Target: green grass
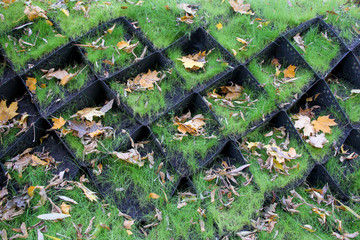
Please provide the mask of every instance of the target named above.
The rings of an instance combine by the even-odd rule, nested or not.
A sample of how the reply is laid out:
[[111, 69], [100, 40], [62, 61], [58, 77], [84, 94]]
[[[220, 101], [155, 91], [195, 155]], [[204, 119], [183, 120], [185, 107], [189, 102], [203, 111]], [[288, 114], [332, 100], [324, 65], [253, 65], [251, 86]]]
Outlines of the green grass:
[[[351, 233], [358, 231], [360, 224], [359, 220], [354, 217], [350, 212], [346, 212], [335, 208], [333, 213], [331, 205], [326, 206], [325, 203], [318, 204], [310, 198], [307, 192], [305, 192], [306, 187], [302, 186], [295, 189], [306, 201], [330, 212], [331, 216], [327, 216], [327, 224], [321, 224], [318, 220], [319, 215], [312, 211], [310, 206], [304, 204], [298, 207], [299, 214], [292, 214], [281, 209], [281, 202], [277, 207], [276, 213], [279, 215], [278, 222], [271, 234], [264, 231], [260, 232], [259, 239], [267, 239], [272, 238], [277, 230], [278, 232], [277, 239], [329, 239], [335, 239], [335, 237], [331, 236], [332, 232], [337, 231], [337, 224], [334, 219], [338, 219], [342, 221], [342, 225], [343, 231]], [[315, 231], [313, 234], [299, 226], [310, 225]], [[359, 209], [358, 204], [351, 204], [350, 206], [355, 212], [359, 213]], [[294, 198], [293, 203], [301, 203], [298, 198]], [[331, 193], [329, 189], [327, 194]], [[291, 194], [286, 194], [286, 196]]]
[[[251, 23], [255, 18], [255, 16], [238, 16], [229, 19], [227, 15], [226, 17], [221, 18], [218, 22], [212, 22], [209, 27], [210, 34], [214, 36], [216, 40], [222, 44], [227, 50], [235, 56], [239, 61], [244, 62], [256, 53], [263, 49], [267, 44], [276, 39], [279, 35], [285, 28], [283, 27], [274, 26], [273, 22], [269, 23], [269, 25], [258, 28], [258, 22]], [[250, 42], [245, 49], [247, 50], [241, 50], [239, 49], [245, 45], [236, 40], [237, 36], [238, 37]], [[223, 28], [219, 30], [215, 27], [219, 22], [223, 24]], [[236, 55], [234, 54], [234, 50], [236, 51]]]
[[183, 82], [175, 71], [171, 71], [171, 73], [165, 72], [166, 76], [159, 85], [161, 89], [161, 93], [155, 85], [153, 90], [135, 91], [130, 93], [125, 91], [127, 81], [123, 83], [116, 81], [110, 82], [110, 87], [117, 92], [130, 108], [134, 111], [135, 115], [139, 115], [141, 117], [147, 117], [151, 118], [164, 111], [169, 105], [171, 101], [171, 97], [177, 95], [181, 95], [181, 86], [183, 86]]
[[[6, 32], [10, 31], [13, 27], [20, 26], [28, 21], [28, 17], [24, 14], [25, 4], [23, 1], [15, 1], [15, 2], [9, 5], [7, 9], [2, 7], [1, 12], [4, 16], [4, 21], [0, 21], [0, 29], [1, 35]], [[33, 6], [38, 6], [45, 10], [49, 5], [45, 2], [43, 2], [38, 0], [34, 0], [33, 2], [32, 0]]]
[[[69, 39], [65, 36], [59, 37], [56, 36], [57, 32], [54, 32], [54, 28], [48, 25], [44, 20], [40, 19], [33, 24], [29, 26], [31, 28], [32, 32], [31, 36], [29, 36], [22, 34], [18, 36], [12, 35], [16, 40], [16, 47], [14, 47], [13, 42], [8, 39], [7, 36], [3, 36], [0, 38], [0, 42], [7, 56], [12, 62], [15, 67], [16, 71], [20, 70], [25, 67], [25, 64], [31, 60], [37, 60], [45, 54], [49, 53], [58, 47], [66, 43]], [[18, 52], [15, 50], [21, 51], [22, 48], [19, 46], [18, 41], [20, 38], [25, 41], [29, 43], [34, 44], [36, 39], [36, 45], [29, 50], [22, 52]], [[46, 39], [47, 43], [42, 39], [42, 38]], [[30, 47], [24, 44], [23, 44], [25, 47]], [[39, 32], [38, 39], [36, 36]]]
[[11, 145], [16, 139], [17, 138], [16, 133], [17, 135], [20, 131], [20, 129], [15, 127], [12, 127], [6, 134], [6, 132], [4, 133], [0, 132], [0, 142], [3, 149], [5, 149]]
[[[72, 79], [64, 86], [60, 85], [60, 80], [53, 78], [49, 80], [45, 78], [40, 78], [46, 74], [39, 71], [33, 74], [37, 80], [37, 84], [35, 96], [37, 99], [41, 107], [47, 107], [55, 101], [59, 100], [64, 100], [65, 94], [74, 93], [82, 88], [86, 83], [89, 79], [89, 75], [90, 71], [88, 66], [78, 65], [66, 67], [61, 70], [66, 70], [70, 73], [76, 73], [78, 70], [80, 74], [77, 75]], [[44, 88], [42, 88], [42, 84], [46, 84]]]
[[[325, 166], [331, 176], [333, 176], [343, 190], [350, 196], [360, 196], [360, 182], [358, 181], [360, 174], [359, 157], [352, 160], [344, 160], [343, 164], [340, 161], [341, 152], [339, 152], [337, 157], [331, 157]], [[354, 151], [349, 150], [349, 153], [352, 153]]]
[[[166, 153], [168, 154], [168, 158], [173, 160], [181, 158], [183, 158], [189, 166], [191, 170], [195, 170], [198, 166], [198, 159], [203, 159], [206, 155], [214, 146], [218, 144], [219, 139], [215, 138], [207, 139], [203, 136], [192, 136], [189, 134], [182, 139], [181, 141], [173, 139], [175, 133], [181, 133], [177, 131], [177, 126], [173, 125], [172, 118], [176, 116], [173, 112], [170, 112], [169, 115], [165, 115], [157, 121], [151, 125], [151, 129], [166, 149]], [[208, 137], [212, 135], [218, 136], [215, 122], [205, 113], [204, 117], [209, 120], [204, 121], [207, 123], [204, 127], [206, 130], [206, 136]], [[194, 117], [196, 114], [200, 114], [200, 112], [192, 112], [190, 117]], [[177, 155], [181, 153], [181, 157]], [[179, 117], [181, 116], [177, 115]]]
[[[286, 83], [282, 83], [277, 86], [274, 83], [274, 79], [276, 70], [275, 67], [270, 65], [271, 59], [263, 64], [261, 64], [263, 59], [255, 59], [250, 62], [248, 66], [250, 71], [254, 76], [261, 84], [265, 84], [265, 89], [270, 97], [269, 101], [275, 101], [279, 103], [291, 102], [292, 99], [296, 99], [300, 95], [302, 90], [314, 79], [313, 73], [311, 71], [301, 68], [295, 70], [296, 73], [294, 82]], [[282, 66], [281, 70], [285, 69], [290, 65], [291, 64]], [[278, 77], [278, 79], [284, 78], [282, 72]]]
[[[119, 129], [119, 125], [129, 119], [122, 113], [114, 110], [110, 110], [100, 119], [94, 118], [94, 120], [98, 122], [100, 121], [104, 127], [112, 127], [114, 130], [114, 136], [110, 138], [99, 137], [100, 138], [97, 149], [103, 153], [101, 154], [92, 153], [90, 154], [84, 154], [84, 146], [81, 142], [81, 139], [76, 136], [73, 136], [72, 133], [67, 134], [64, 138], [65, 141], [70, 147], [74, 152], [77, 158], [80, 159], [90, 161], [88, 160], [98, 159], [101, 155], [106, 154], [110, 151], [111, 152], [115, 150], [122, 144], [125, 143], [126, 139], [128, 138], [126, 134], [121, 133], [121, 129]], [[64, 111], [60, 113], [56, 117], [60, 116], [67, 120], [74, 114], [78, 111], [75, 106], [73, 106]]]
[[[219, 199], [218, 193], [216, 190], [215, 202], [211, 203], [211, 198], [204, 199], [204, 202], [207, 215], [212, 216], [221, 234], [239, 231], [246, 225], [250, 225], [250, 219], [254, 218], [256, 214], [256, 210], [260, 209], [264, 200], [264, 193], [258, 190], [253, 183], [251, 183], [245, 187], [241, 184], [246, 181], [244, 177], [239, 176], [234, 178], [238, 181], [238, 185], [233, 184], [240, 196], [232, 195], [235, 199], [229, 208], [223, 207]], [[218, 188], [218, 186], [214, 180], [209, 182], [203, 179], [205, 175], [204, 171], [200, 171], [194, 178], [194, 184], [198, 192], [205, 196], [209, 195], [212, 190]], [[221, 161], [225, 156], [219, 156], [216, 161]], [[224, 195], [223, 200], [225, 204], [228, 200], [228, 198]], [[219, 184], [222, 185], [221, 180], [219, 180]], [[240, 167], [239, 164], [234, 167]]]
[[[125, 15], [126, 9], [121, 9], [122, 6], [128, 6], [129, 4], [122, 3], [120, 4], [115, 1], [111, 1], [101, 0], [101, 1], [86, 3], [81, 6], [89, 7], [89, 17], [85, 17], [84, 11], [78, 11], [73, 9], [77, 2], [73, 1], [67, 2], [67, 8], [66, 8], [69, 12], [69, 16], [67, 16], [59, 9], [50, 12], [50, 16], [54, 18], [59, 25], [61, 29], [65, 31], [68, 35], [76, 38], [102, 23], [116, 17]], [[104, 4], [104, 2], [113, 3], [110, 5]], [[106, 14], [103, 13], [106, 12]]]
[[324, 20], [325, 21], [329, 24], [334, 27], [334, 29], [338, 34], [347, 44], [351, 44], [358, 36], [355, 29], [353, 28], [359, 29], [359, 22], [358, 20], [360, 16], [360, 12], [358, 8], [354, 5], [350, 4], [346, 4], [348, 5], [345, 5], [337, 11], [337, 15], [329, 14], [327, 16]]
[[299, 35], [303, 38], [306, 52], [300, 49], [292, 38], [291, 41], [293, 45], [299, 52], [309, 64], [311, 66], [317, 71], [323, 74], [331, 68], [330, 64], [333, 59], [339, 55], [340, 51], [340, 45], [328, 36], [329, 40], [322, 36], [319, 27], [312, 27], [304, 34]]
[[346, 113], [348, 117], [352, 123], [356, 123], [360, 122], [360, 111], [358, 111], [354, 110], [354, 106], [358, 106], [360, 103], [360, 95], [358, 94], [351, 96], [351, 90], [354, 88], [348, 84], [340, 79], [340, 83], [329, 83], [329, 86], [331, 90], [334, 95], [336, 92], [336, 96], [337, 100], [341, 107]]
[[[117, 43], [123, 41], [130, 40], [123, 37], [128, 34], [124, 28], [121, 23], [117, 23], [111, 35], [108, 33], [101, 39], [105, 40], [105, 46], [109, 48], [103, 50], [101, 49], [96, 50], [96, 49], [85, 47], [87, 59], [91, 62], [94, 66], [95, 71], [103, 74], [107, 70], [113, 72], [130, 65], [134, 63], [135, 57], [132, 53], [126, 53], [125, 51], [121, 50], [116, 51], [114, 48], [118, 49], [117, 48]], [[80, 44], [90, 44], [95, 41], [100, 37], [104, 35], [103, 31], [96, 32], [96, 36], [88, 37], [82, 40]], [[140, 41], [139, 44], [134, 50], [135, 56], [140, 57], [143, 51], [144, 47]], [[130, 45], [137, 43], [139, 41], [136, 37], [132, 36]], [[102, 62], [106, 60], [111, 62], [114, 60], [113, 65]], [[102, 43], [100, 41], [97, 45]], [[109, 28], [113, 26], [109, 26]]]
[[[189, 25], [183, 22], [177, 22], [176, 19], [181, 17], [185, 15], [185, 11], [184, 11], [177, 7], [175, 1], [170, 1], [161, 0], [157, 1], [146, 1], [140, 6], [130, 5], [125, 14], [133, 21], [138, 21], [138, 24], [136, 24], [150, 41], [158, 48], [163, 48], [169, 46], [173, 42], [183, 36], [190, 33], [194, 29], [200, 25], [199, 17], [195, 17], [193, 25]], [[169, 7], [168, 11], [165, 6]]]
[[[233, 101], [241, 101], [245, 99], [245, 93], [249, 95], [252, 101], [258, 100], [256, 103], [250, 106], [247, 106], [247, 101], [243, 104], [233, 104], [237, 107], [233, 108], [226, 106], [222, 106], [221, 101], [215, 102], [216, 100], [207, 96], [203, 96], [212, 104], [211, 108], [218, 118], [222, 125], [221, 131], [224, 136], [233, 136], [238, 135], [243, 133], [250, 128], [252, 124], [262, 120], [262, 118], [276, 109], [275, 103], [272, 101], [268, 101], [269, 96], [262, 94], [256, 93], [246, 86], [244, 86], [244, 91], [240, 98]], [[241, 116], [230, 116], [236, 113], [240, 113], [240, 110], [244, 115], [245, 120], [243, 120]], [[209, 93], [213, 91], [212, 89], [209, 89]]]
[[[206, 56], [207, 63], [205, 64], [204, 69], [200, 69], [196, 71], [187, 71], [180, 60], [177, 60], [177, 58], [181, 58], [183, 56], [189, 55], [181, 51], [178, 47], [177, 49], [170, 49], [166, 52], [168, 56], [174, 63], [175, 68], [178, 72], [185, 80], [185, 89], [190, 90], [197, 86], [202, 84], [210, 80], [217, 75], [222, 72], [228, 69], [228, 64], [222, 61], [225, 61], [218, 50], [213, 50], [210, 54]], [[221, 62], [218, 62], [219, 59]]]
[[[262, 192], [269, 191], [277, 189], [284, 187], [289, 184], [294, 183], [298, 180], [305, 174], [309, 167], [312, 162], [309, 155], [303, 146], [299, 145], [299, 144], [295, 139], [290, 136], [290, 143], [287, 148], [293, 147], [295, 149], [297, 154], [301, 154], [302, 156], [296, 159], [292, 160], [286, 164], [289, 167], [295, 166], [299, 163], [299, 168], [292, 169], [288, 170], [290, 175], [278, 174], [275, 180], [271, 181], [273, 177], [276, 173], [273, 169], [271, 174], [268, 169], [261, 169], [260, 165], [258, 162], [258, 156], [252, 155], [250, 150], [240, 149], [243, 155], [251, 165], [250, 168], [250, 172], [253, 174], [255, 183], [257, 184]], [[263, 129], [258, 129], [246, 136], [246, 142], [261, 142], [267, 145], [271, 138], [275, 140], [278, 146], [285, 141], [286, 137], [282, 139], [278, 139], [275, 137], [276, 133], [272, 136], [268, 137], [263, 136], [274, 129], [262, 128]], [[265, 149], [257, 150], [257, 152], [262, 156], [259, 158], [263, 159], [264, 165], [268, 157]]]
[[[331, 134], [327, 133], [326, 132], [325, 137], [328, 141], [328, 143], [324, 144], [323, 148], [316, 148], [309, 144], [310, 143], [305, 143], [306, 146], [314, 160], [318, 162], [322, 162], [327, 155], [329, 155], [329, 153], [334, 151], [333, 148], [333, 144], [339, 144], [338, 141], [340, 137], [344, 134], [342, 129], [338, 126], [332, 126], [331, 129]], [[315, 117], [311, 120], [314, 120], [321, 116], [325, 116], [326, 115], [331, 114], [330, 118], [335, 120], [335, 122], [340, 125], [343, 123], [337, 119], [340, 119], [337, 114], [333, 108], [329, 108], [328, 110], [324, 110], [315, 115]]]

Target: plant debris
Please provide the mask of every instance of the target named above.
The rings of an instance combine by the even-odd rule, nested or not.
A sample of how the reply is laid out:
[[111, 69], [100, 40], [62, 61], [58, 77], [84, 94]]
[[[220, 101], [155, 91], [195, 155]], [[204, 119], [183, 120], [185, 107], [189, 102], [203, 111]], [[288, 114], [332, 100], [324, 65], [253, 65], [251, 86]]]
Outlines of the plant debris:
[[[299, 131], [302, 137], [307, 143], [316, 148], [323, 148], [328, 141], [326, 138], [326, 134], [331, 134], [331, 127], [338, 125], [334, 120], [330, 118], [330, 115], [320, 116], [315, 120], [315, 115], [313, 112], [314, 107], [312, 108], [307, 108], [304, 110], [300, 108], [299, 113], [292, 116], [295, 121], [295, 125], [294, 123], [295, 128]], [[316, 105], [315, 108], [319, 108]]]
[[178, 126], [177, 129], [180, 133], [181, 134], [175, 134], [174, 139], [178, 140], [182, 140], [183, 137], [188, 135], [186, 134], [188, 133], [193, 136], [200, 136], [200, 135], [204, 136], [206, 132], [204, 127], [206, 124], [205, 120], [206, 120], [202, 114], [195, 115], [192, 119], [190, 110], [189, 112], [181, 116], [180, 118], [176, 116], [173, 120], [174, 124]]
[[204, 51], [199, 51], [199, 52], [194, 54], [190, 54], [186, 56], [182, 56], [181, 58], [177, 58], [177, 60], [180, 60], [183, 64], [184, 68], [188, 71], [197, 71], [200, 69], [204, 69], [204, 66], [206, 62], [206, 56], [210, 54], [211, 52], [210, 50], [207, 54], [205, 49], [205, 51]]
[[162, 79], [166, 77], [165, 73], [161, 71], [155, 71], [157, 70], [152, 71], [149, 69], [147, 73], [142, 73], [138, 74], [135, 78], [131, 78], [127, 80], [127, 87], [125, 91], [129, 92], [149, 90], [153, 90], [155, 85], [161, 93], [161, 89], [159, 85]]

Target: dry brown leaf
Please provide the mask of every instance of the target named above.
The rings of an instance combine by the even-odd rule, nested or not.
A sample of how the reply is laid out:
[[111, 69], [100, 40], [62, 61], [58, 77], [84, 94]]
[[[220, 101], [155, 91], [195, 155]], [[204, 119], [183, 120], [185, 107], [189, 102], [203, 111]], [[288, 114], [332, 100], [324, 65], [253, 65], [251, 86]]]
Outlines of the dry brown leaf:
[[335, 126], [338, 125], [334, 120], [329, 118], [330, 115], [326, 115], [328, 116], [321, 116], [316, 120], [314, 120], [310, 123], [313, 124], [314, 128], [317, 131], [315, 132], [322, 131], [323, 133], [327, 133], [331, 134], [331, 126]]
[[95, 201], [96, 202], [98, 200], [98, 196], [97, 198], [96, 193], [87, 188], [83, 183], [79, 182], [70, 182], [72, 183], [83, 191], [85, 195], [91, 202]]
[[26, 85], [33, 94], [35, 94], [37, 80], [36, 78], [28, 77], [27, 76]]
[[116, 23], [114, 23], [114, 24], [111, 28], [107, 29], [107, 31], [109, 34], [113, 34], [112, 33], [116, 26]]
[[[186, 122], [182, 123], [181, 120], [183, 117], [183, 115], [180, 119], [176, 117], [175, 116], [175, 121], [174, 125], [178, 125], [178, 129], [177, 130], [183, 134], [189, 133], [190, 134], [193, 136], [199, 136], [203, 134], [204, 132], [204, 128], [203, 128], [206, 124], [204, 116], [201, 114], [199, 114], [195, 116], [190, 120]], [[185, 119], [186, 120], [189, 117], [186, 117]], [[191, 113], [189, 112], [190, 113], [190, 117], [191, 117]], [[188, 116], [188, 114], [184, 114], [186, 115]]]
[[21, 230], [22, 235], [18, 234], [10, 238], [9, 239], [9, 240], [21, 238], [21, 239], [25, 239], [29, 237], [29, 235], [27, 229], [26, 224], [23, 222], [20, 227], [20, 232]]
[[315, 136], [310, 136], [309, 139], [305, 140], [305, 141], [314, 147], [319, 148], [323, 148], [323, 147], [327, 142], [328, 144], [328, 140], [325, 137], [325, 133], [320, 133], [322, 134], [319, 134]]
[[254, 14], [250, 9], [250, 4], [244, 4], [244, 0], [229, 0], [229, 3], [232, 7], [234, 11], [239, 13], [242, 14], [247, 14], [254, 15]]
[[36, 18], [41, 17], [47, 19], [48, 19], [46, 14], [47, 14], [45, 10], [42, 9], [38, 6], [28, 5], [30, 6], [26, 6], [24, 10], [24, 14], [27, 15], [28, 19], [31, 21], [35, 20]]
[[125, 90], [128, 92], [138, 91], [147, 90], [152, 90], [154, 89], [154, 85], [156, 85], [159, 90], [161, 91], [160, 87], [158, 85], [159, 82], [166, 77], [166, 74], [156, 70], [152, 71], [149, 69], [147, 73], [141, 73], [137, 75], [134, 79], [128, 79], [127, 82], [127, 87]]
[[295, 125], [294, 123], [295, 128], [299, 130], [303, 129], [304, 136], [311, 136], [315, 134], [315, 130], [312, 124], [311, 125], [311, 121], [310, 117], [303, 115], [297, 115], [297, 116], [293, 118], [296, 118]]
[[303, 39], [302, 38], [300, 35], [300, 33], [297, 33], [293, 38], [294, 40], [301, 50], [303, 50], [306, 54], [306, 51]]
[[125, 228], [126, 229], [130, 230], [135, 221], [136, 220], [124, 220], [123, 225]]

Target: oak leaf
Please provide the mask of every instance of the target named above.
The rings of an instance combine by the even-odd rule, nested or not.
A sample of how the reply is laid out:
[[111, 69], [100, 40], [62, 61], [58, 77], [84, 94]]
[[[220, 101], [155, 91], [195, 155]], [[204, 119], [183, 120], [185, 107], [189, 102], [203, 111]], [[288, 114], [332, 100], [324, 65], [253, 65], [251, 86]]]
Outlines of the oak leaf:
[[28, 19], [31, 21], [35, 20], [36, 18], [41, 17], [47, 19], [48, 19], [46, 11], [42, 9], [38, 6], [28, 5], [30, 6], [26, 6], [24, 10], [24, 14], [27, 15]]
[[321, 131], [324, 133], [331, 133], [331, 128], [329, 127], [338, 125], [334, 120], [329, 118], [330, 115], [326, 115], [328, 116], [322, 116], [318, 117], [318, 119], [311, 122], [313, 124], [314, 128], [317, 132], [320, 131]]

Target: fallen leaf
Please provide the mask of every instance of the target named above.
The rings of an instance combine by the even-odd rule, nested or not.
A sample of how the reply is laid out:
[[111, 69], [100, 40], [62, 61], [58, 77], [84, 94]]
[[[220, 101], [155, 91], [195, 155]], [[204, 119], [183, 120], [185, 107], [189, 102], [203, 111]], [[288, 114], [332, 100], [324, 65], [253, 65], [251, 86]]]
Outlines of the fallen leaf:
[[35, 94], [37, 80], [36, 78], [28, 77], [27, 76], [26, 85], [33, 94]]
[[158, 199], [160, 196], [155, 193], [150, 193], [149, 196], [149, 198], [156, 199]]
[[250, 9], [250, 4], [244, 4], [244, 0], [229, 0], [229, 3], [232, 7], [234, 11], [239, 13], [242, 14], [247, 14], [254, 15], [254, 14]]
[[27, 5], [24, 10], [24, 14], [27, 15], [28, 19], [31, 21], [35, 20], [36, 18], [41, 17], [47, 19], [48, 19], [46, 14], [47, 14], [45, 10], [41, 9], [39, 6]]
[[153, 90], [155, 85], [157, 86], [159, 90], [158, 83], [160, 83], [160, 81], [166, 77], [166, 74], [160, 71], [155, 71], [157, 70], [152, 71], [149, 69], [147, 73], [141, 73], [137, 75], [134, 79], [131, 78], [127, 80], [127, 87], [125, 90], [128, 92], [138, 91], [147, 90]]
[[321, 134], [314, 136], [310, 136], [309, 139], [305, 140], [305, 141], [314, 147], [319, 148], [323, 148], [323, 147], [327, 142], [328, 144], [328, 140], [325, 137], [325, 133], [321, 133]]
[[8, 121], [12, 119], [20, 113], [15, 112], [18, 110], [18, 102], [15, 101], [10, 104], [9, 107], [7, 107], [6, 100], [1, 100], [0, 103], [0, 125], [5, 125]]
[[84, 192], [85, 196], [92, 202], [95, 201], [95, 203], [98, 199], [98, 196], [97, 198], [96, 193], [87, 188], [83, 183], [77, 182], [71, 182], [73, 183]]
[[61, 203], [60, 208], [62, 213], [70, 215], [70, 213], [71, 205], [69, 205], [64, 202], [62, 202], [62, 205]]
[[58, 196], [59, 198], [63, 200], [74, 204], [78, 204], [76, 201], [71, 198], [64, 196]]
[[294, 78], [295, 76], [295, 72], [296, 66], [290, 65], [289, 64], [288, 68], [283, 71], [285, 79], [286, 78]]
[[20, 227], [20, 232], [21, 230], [22, 235], [18, 234], [10, 238], [9, 239], [9, 240], [21, 238], [21, 239], [25, 239], [29, 237], [29, 235], [27, 229], [26, 224], [23, 222]]
[[113, 26], [106, 31], [110, 34], [112, 34], [113, 30], [115, 29], [116, 23], [115, 23]]
[[53, 121], [53, 128], [52, 126], [51, 130], [59, 129], [63, 127], [65, 125], [66, 121], [67, 120], [64, 120], [61, 116], [58, 118], [54, 118], [50, 119]]
[[136, 220], [124, 220], [123, 225], [125, 228], [130, 230], [135, 221]]
[[61, 8], [61, 10], [68, 18], [69, 16], [69, 11], [65, 9]]
[[329, 118], [330, 115], [326, 115], [328, 116], [321, 116], [316, 120], [314, 120], [310, 123], [313, 124], [314, 128], [317, 131], [315, 132], [322, 131], [323, 133], [327, 133], [331, 134], [331, 126], [335, 126], [338, 125], [334, 120]]
[[311, 125], [311, 121], [310, 117], [303, 115], [297, 115], [295, 118], [297, 119], [294, 124], [295, 128], [299, 130], [303, 129], [304, 136], [312, 136], [315, 132], [315, 130], [312, 124]]
[[206, 55], [206, 51], [201, 51], [197, 53], [192, 55], [190, 54], [186, 56], [182, 56], [181, 58], [177, 58], [177, 60], [180, 60], [183, 64], [186, 70], [190, 71], [191, 70], [196, 71], [200, 69], [204, 68], [205, 62], [206, 64], [206, 60], [205, 58], [207, 54]]
[[219, 22], [216, 26], [217, 29], [220, 30], [224, 27], [223, 26], [221, 22]]
[[294, 40], [301, 50], [303, 50], [306, 54], [306, 51], [303, 39], [302, 38], [300, 35], [300, 33], [297, 33], [293, 38]]
[[65, 218], [70, 217], [70, 215], [61, 213], [51, 213], [47, 214], [43, 214], [36, 217], [42, 220], [61, 220]]

